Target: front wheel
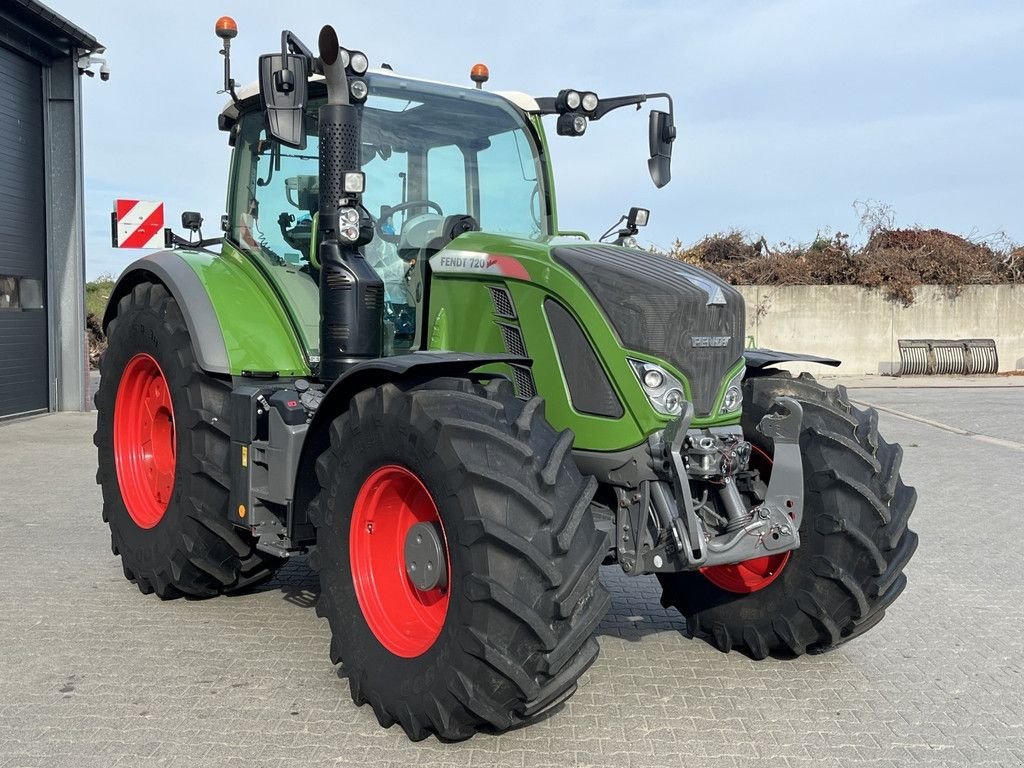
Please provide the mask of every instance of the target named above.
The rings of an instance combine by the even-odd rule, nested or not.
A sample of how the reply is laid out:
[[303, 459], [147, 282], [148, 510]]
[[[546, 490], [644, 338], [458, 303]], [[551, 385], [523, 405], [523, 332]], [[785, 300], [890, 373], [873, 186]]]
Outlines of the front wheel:
[[826, 651], [865, 632], [879, 621], [907, 584], [904, 568], [916, 549], [918, 536], [906, 526], [916, 500], [916, 491], [903, 483], [900, 474], [902, 447], [879, 438], [876, 411], [853, 408], [843, 387], [828, 389], [805, 373], [794, 379], [788, 372], [750, 377], [744, 384], [743, 434], [754, 444], [755, 456], [769, 457], [773, 447], [755, 428], [780, 395], [795, 398], [803, 408], [800, 444], [803, 460], [805, 500], [800, 532], [801, 547], [791, 552], [697, 572], [658, 575], [663, 588], [662, 604], [676, 608], [685, 616], [688, 635], [706, 635], [722, 652], [737, 648], [758, 659], [769, 655], [790, 656]]
[[328, 619], [332, 633], [331, 656], [348, 678], [354, 703], [369, 703], [385, 728], [397, 722], [414, 741], [433, 733], [450, 740], [468, 738], [478, 729], [503, 730], [523, 722], [567, 698], [599, 652], [593, 632], [607, 609], [608, 596], [598, 581], [598, 567], [606, 551], [605, 537], [595, 529], [589, 506], [596, 482], [582, 478], [572, 458], [572, 432], [556, 433], [545, 420], [541, 400], [518, 401], [505, 381], [485, 387], [465, 379], [440, 379], [416, 385], [388, 384], [359, 393], [330, 427], [330, 446], [316, 464], [322, 491], [309, 510], [317, 531], [316, 567], [322, 584], [318, 613]]

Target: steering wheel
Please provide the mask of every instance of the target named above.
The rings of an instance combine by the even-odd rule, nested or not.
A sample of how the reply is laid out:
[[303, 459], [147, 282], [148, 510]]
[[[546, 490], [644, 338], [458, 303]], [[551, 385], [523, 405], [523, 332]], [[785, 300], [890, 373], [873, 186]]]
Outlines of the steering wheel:
[[427, 199], [420, 199], [418, 200], [410, 200], [394, 206], [389, 206], [382, 209], [381, 214], [375, 224], [376, 233], [385, 241], [391, 243], [398, 243], [400, 239], [400, 235], [396, 233], [386, 233], [383, 229], [383, 223], [390, 220], [396, 213], [412, 208], [420, 208], [425, 207], [430, 208], [436, 211], [438, 215], [444, 216], [442, 208], [437, 203]]

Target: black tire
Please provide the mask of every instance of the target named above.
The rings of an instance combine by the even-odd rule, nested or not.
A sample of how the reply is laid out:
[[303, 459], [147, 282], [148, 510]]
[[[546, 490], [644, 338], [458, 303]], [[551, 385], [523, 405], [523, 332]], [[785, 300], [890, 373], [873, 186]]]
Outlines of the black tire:
[[[119, 301], [117, 314], [108, 327], [108, 347], [101, 360], [101, 383], [95, 397], [98, 417], [94, 442], [98, 450], [97, 482], [103, 487], [103, 519], [110, 525], [113, 553], [121, 557], [124, 573], [145, 595], [154, 592], [164, 600], [181, 596], [208, 597], [248, 587], [270, 576], [282, 560], [257, 551], [254, 537], [228, 523], [229, 382], [205, 374], [197, 365], [187, 327], [176, 301], [161, 284], [141, 283]], [[122, 376], [130, 360], [143, 352], [158, 362], [169, 388], [173, 410], [176, 457], [172, 494], [161, 519], [151, 528], [141, 528], [129, 514], [119, 483], [114, 448], [114, 412]]]
[[[331, 658], [348, 678], [354, 703], [370, 703], [382, 727], [398, 722], [412, 741], [434, 734], [446, 740], [464, 740], [480, 729], [500, 731], [519, 725], [567, 698], [600, 650], [593, 633], [607, 609], [609, 597], [598, 581], [598, 569], [607, 548], [605, 537], [595, 529], [589, 506], [597, 482], [581, 477], [572, 455], [572, 432], [555, 433], [544, 417], [542, 400], [518, 401], [507, 382], [491, 382], [487, 387], [462, 379], [441, 379], [416, 385], [388, 384], [359, 393], [330, 427], [330, 446], [316, 464], [322, 491], [311, 506], [310, 517], [317, 527], [317, 551], [312, 559], [323, 587], [317, 612], [328, 619], [332, 631]], [[365, 478], [383, 465], [400, 465], [414, 472], [433, 497], [447, 538], [450, 573], [447, 613], [434, 643], [418, 656], [406, 659], [388, 650], [370, 628], [355, 594], [349, 548], [353, 504]]]
[[777, 578], [764, 588], [745, 595], [722, 590], [697, 571], [661, 576], [663, 605], [676, 607], [685, 617], [689, 636], [703, 635], [724, 653], [735, 648], [758, 660], [769, 655], [787, 657], [826, 651], [854, 638], [878, 623], [906, 585], [905, 567], [916, 549], [918, 536], [906, 526], [916, 501], [916, 491], [900, 479], [902, 448], [879, 438], [877, 411], [852, 407], [842, 386], [832, 389], [821, 386], [807, 373], [794, 378], [787, 372], [772, 371], [769, 375], [751, 377], [745, 382], [743, 428], [747, 438], [771, 451], [771, 444], [754, 429], [779, 395], [795, 398], [804, 408], [800, 441], [806, 494], [800, 533], [801, 546], [795, 550]]

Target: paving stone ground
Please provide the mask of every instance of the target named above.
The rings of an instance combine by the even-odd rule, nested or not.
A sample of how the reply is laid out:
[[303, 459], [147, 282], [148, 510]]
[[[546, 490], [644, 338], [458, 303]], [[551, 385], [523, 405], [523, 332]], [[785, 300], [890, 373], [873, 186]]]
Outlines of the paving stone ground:
[[205, 601], [160, 601], [125, 582], [100, 515], [100, 493], [94, 482], [93, 415], [59, 414], [0, 425], [0, 768], [123, 766], [607, 766], [613, 768], [680, 766], [998, 766], [1024, 766], [1024, 569], [1021, 562], [1024, 501], [1024, 387], [977, 390], [850, 390], [857, 399], [1000, 438], [998, 443], [882, 413], [883, 434], [905, 445], [904, 476], [921, 495], [912, 523], [922, 542], [908, 569], [910, 585], [878, 628], [831, 653], [788, 661], [753, 661], [683, 637], [681, 617], [660, 608], [656, 583], [605, 568], [604, 580], [615, 599], [599, 633], [602, 654], [569, 702], [541, 723], [499, 736], [480, 735], [462, 744], [410, 743], [399, 729], [381, 730], [368, 707], [355, 708], [327, 658], [327, 627], [312, 611], [318, 583], [300, 558], [257, 592]]

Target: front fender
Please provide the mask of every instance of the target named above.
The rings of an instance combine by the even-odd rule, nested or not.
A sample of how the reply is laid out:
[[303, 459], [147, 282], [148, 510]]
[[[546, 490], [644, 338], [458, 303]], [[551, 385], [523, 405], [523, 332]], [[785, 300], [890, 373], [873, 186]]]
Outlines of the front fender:
[[836, 367], [841, 366], [841, 361], [835, 359], [806, 354], [781, 352], [767, 349], [752, 348], [745, 350], [744, 355], [747, 371], [757, 371], [773, 364], [792, 362], [809, 362]]
[[425, 351], [370, 360], [355, 365], [330, 386], [320, 403], [310, 423], [301, 453], [293, 491], [294, 513], [291, 517], [290, 536], [294, 543], [311, 542], [315, 533], [308, 521], [307, 508], [319, 489], [319, 484], [315, 471], [316, 460], [329, 446], [329, 428], [332, 421], [346, 409], [351, 398], [360, 391], [403, 379], [414, 377], [433, 378], [447, 376], [463, 377], [482, 366], [513, 363], [520, 365], [532, 365], [531, 359], [502, 354], [471, 354], [440, 351]]

